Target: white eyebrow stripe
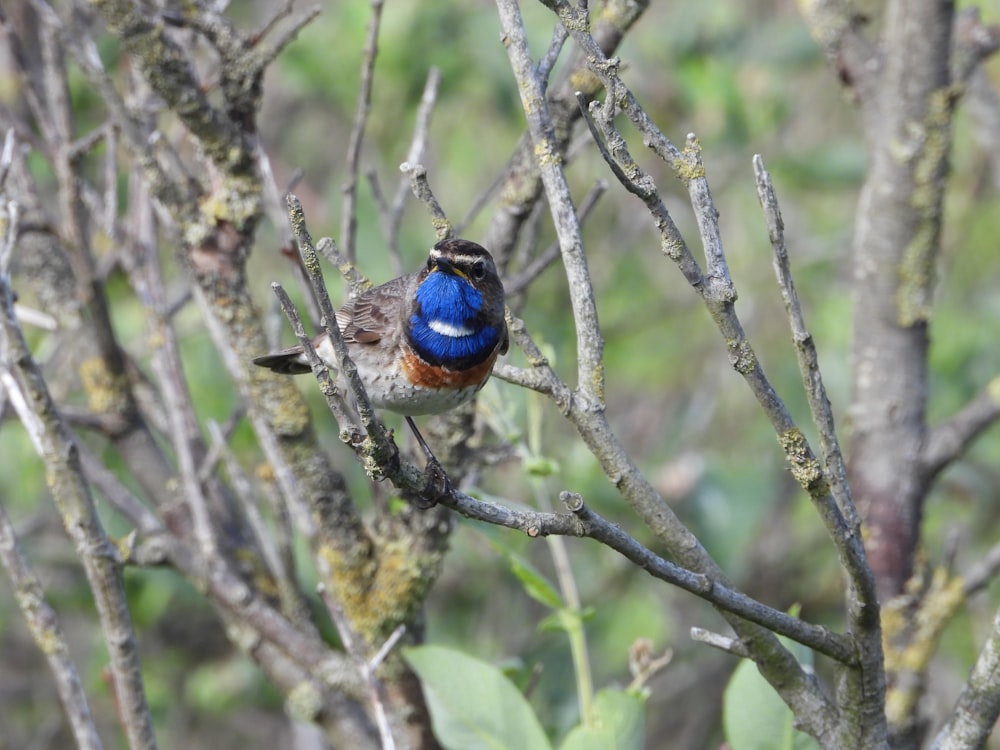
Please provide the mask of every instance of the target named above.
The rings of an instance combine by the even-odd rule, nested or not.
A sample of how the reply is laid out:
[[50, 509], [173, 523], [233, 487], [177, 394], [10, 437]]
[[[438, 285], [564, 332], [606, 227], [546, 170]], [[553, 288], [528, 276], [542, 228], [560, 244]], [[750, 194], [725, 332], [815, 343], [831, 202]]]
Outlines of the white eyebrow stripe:
[[432, 330], [439, 334], [453, 338], [465, 337], [473, 334], [474, 330], [464, 326], [457, 326], [439, 319], [434, 319], [428, 322], [428, 327]]

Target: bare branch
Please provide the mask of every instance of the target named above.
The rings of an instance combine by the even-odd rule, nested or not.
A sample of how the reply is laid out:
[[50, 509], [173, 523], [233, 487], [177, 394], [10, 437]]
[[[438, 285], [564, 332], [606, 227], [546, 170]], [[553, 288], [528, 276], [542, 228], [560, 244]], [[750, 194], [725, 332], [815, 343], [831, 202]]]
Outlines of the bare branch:
[[52, 399], [43, 377], [28, 348], [14, 312], [11, 288], [6, 274], [0, 274], [0, 301], [3, 333], [10, 359], [24, 383], [25, 403], [39, 419], [40, 427], [41, 456], [47, 463], [49, 485], [67, 532], [83, 564], [95, 600], [111, 662], [111, 669], [121, 714], [130, 745], [137, 750], [153, 750], [156, 746], [151, 717], [146, 701], [135, 638], [124, 589], [118, 557], [98, 518], [89, 487], [82, 475], [77, 448]]
[[952, 55], [951, 76], [954, 81], [966, 84], [982, 62], [995, 53], [1000, 47], [1000, 24], [983, 24], [980, 15], [980, 9], [976, 7], [968, 7], [960, 10], [955, 18], [952, 45]]
[[632, 158], [624, 138], [609, 119], [603, 117], [600, 128], [584, 106], [582, 96], [578, 96], [582, 113], [603, 158], [624, 187], [643, 201], [650, 213], [661, 236], [661, 251], [675, 263], [690, 285], [699, 291], [707, 286], [707, 281], [698, 262], [692, 254], [669, 212], [651, 176], [644, 172]]
[[[558, 243], [553, 243], [536, 256], [531, 262], [521, 269], [515, 277], [505, 283], [505, 290], [508, 298], [525, 292], [530, 285], [553, 263], [560, 258], [560, 248]], [[608, 187], [608, 182], [599, 179], [581, 201], [578, 211], [578, 221], [582, 226]]]
[[[257, 51], [255, 66], [261, 72], [297, 37], [299, 32], [322, 12], [322, 7], [318, 5], [311, 8], [292, 21], [290, 25], [285, 29], [274, 39]], [[290, 15], [294, 5], [294, 0], [287, 0], [284, 6], [276, 11], [275, 15], [257, 32], [248, 37], [252, 45], [258, 45], [260, 41], [275, 28], [281, 19]]]
[[517, 84], [537, 160], [538, 167], [554, 220], [569, 286], [573, 291], [570, 297], [576, 329], [578, 370], [577, 385], [579, 397], [587, 401], [587, 408], [598, 411], [604, 407], [604, 384], [603, 342], [598, 321], [595, 300], [576, 212], [562, 166], [561, 152], [537, 70], [532, 61], [519, 8], [513, 0], [498, 0], [503, 38]]
[[1000, 610], [994, 617], [991, 631], [973, 667], [970, 675], [949, 719], [931, 744], [931, 750], [960, 750], [984, 746], [1000, 715]]
[[301, 318], [287, 293], [279, 283], [273, 281], [272, 289], [298, 340], [310, 362], [322, 392], [327, 400], [328, 406], [341, 428], [348, 432], [353, 425], [352, 416], [345, 400], [345, 395], [338, 392], [326, 364], [319, 357], [312, 342], [312, 336], [307, 333], [302, 323]]
[[[384, 689], [380, 681], [375, 674], [375, 670], [365, 652], [365, 646], [353, 629], [341, 606], [334, 597], [330, 595], [325, 586], [320, 585], [318, 592], [323, 600], [339, 634], [345, 650], [352, 658], [367, 688], [368, 699], [375, 717], [383, 750], [395, 750], [396, 746], [382, 693]], [[400, 625], [385, 643], [394, 645], [405, 630], [405, 626]], [[384, 644], [377, 654], [379, 663], [391, 649], [391, 645], [387, 649]]]
[[769, 607], [729, 587], [726, 582], [684, 568], [656, 555], [616, 525], [609, 522], [585, 505], [578, 495], [563, 493], [572, 499], [568, 506], [571, 514], [548, 513], [517, 509], [495, 503], [478, 500], [456, 491], [439, 499], [442, 504], [469, 518], [522, 531], [532, 538], [554, 534], [590, 538], [614, 550], [651, 575], [708, 601], [723, 611], [737, 615], [744, 620], [756, 623], [808, 646], [843, 664], [855, 664], [855, 653], [849, 639], [820, 626], [811, 624]]
[[882, 59], [876, 47], [864, 34], [867, 21], [856, 4], [845, 0], [822, 0], [811, 2], [800, 0], [797, 4], [813, 37], [824, 51], [831, 66], [836, 72], [843, 84], [853, 90], [860, 100], [867, 101], [875, 97], [877, 89], [876, 84], [882, 63]]
[[425, 206], [431, 215], [431, 220], [437, 239], [442, 240], [454, 236], [452, 225], [434, 194], [427, 179], [426, 169], [422, 164], [405, 162], [400, 165], [400, 171], [409, 175], [412, 192]]
[[1000, 571], [1000, 541], [989, 548], [986, 553], [977, 558], [976, 562], [963, 575], [965, 596], [968, 597], [985, 589], [996, 577]]
[[[419, 164], [423, 161], [427, 146], [431, 118], [437, 99], [441, 76], [440, 69], [432, 66], [429, 71], [417, 112], [413, 134], [405, 162], [409, 164]], [[386, 236], [391, 258], [393, 258], [397, 275], [403, 272], [399, 242], [399, 232], [407, 198], [411, 191], [410, 180], [402, 177], [398, 183], [391, 204], [388, 209]]]
[[977, 396], [951, 418], [928, 431], [920, 456], [923, 471], [929, 479], [935, 476], [961, 457], [976, 438], [1000, 419], [1000, 377], [995, 377]]
[[87, 480], [106, 502], [132, 524], [138, 532], [144, 535], [157, 534], [163, 532], [163, 525], [159, 518], [138, 498], [126, 489], [114, 475], [85, 445], [80, 445], [81, 466]]
[[537, 69], [537, 75], [543, 86], [543, 90], [547, 88], [551, 73], [558, 59], [569, 36], [568, 32], [561, 23], [557, 23], [554, 28], [548, 50], [539, 62]]
[[372, 88], [374, 77], [374, 67], [378, 52], [378, 38], [384, 4], [384, 0], [370, 0], [371, 12], [363, 55], [360, 85], [354, 120], [347, 150], [345, 167], [347, 175], [341, 189], [344, 194], [342, 205], [342, 231], [341, 241], [346, 256], [351, 263], [356, 262], [356, 249], [357, 217], [356, 208], [358, 181], [360, 170], [360, 158], [365, 129], [370, 110]]
[[332, 238], [325, 237], [320, 239], [316, 246], [316, 250], [329, 262], [336, 267], [348, 284], [350, 297], [354, 297], [372, 287], [372, 282], [358, 270], [357, 266], [349, 262], [345, 256], [341, 254]]
[[690, 634], [692, 640], [699, 642], [738, 657], [746, 659], [751, 657], [745, 645], [740, 640], [736, 639], [698, 627], [691, 627]]
[[[847, 470], [836, 433], [832, 409], [824, 386], [813, 339], [806, 327], [804, 317], [792, 276], [784, 235], [784, 224], [770, 177], [760, 156], [755, 154], [753, 162], [759, 198], [767, 223], [774, 256], [774, 267], [788, 317], [800, 370], [813, 422], [817, 428], [826, 476], [830, 484], [831, 499], [825, 492], [817, 493], [816, 502], [825, 503], [834, 500], [844, 523], [828, 524], [828, 531], [837, 547], [845, 569], [850, 576], [853, 590], [848, 599], [852, 611], [852, 626], [862, 633], [870, 630], [870, 640], [873, 647], [882, 640], [876, 614], [879, 606], [874, 578], [867, 562], [861, 536], [861, 522], [854, 504], [847, 478]], [[881, 652], [872, 653], [872, 664], [881, 660]], [[836, 514], [831, 507], [823, 515], [835, 518]]]
[[[5, 133], [3, 143], [2, 151], [0, 151], [0, 189], [6, 189], [7, 178], [9, 176], [13, 161], [14, 150], [16, 143], [16, 137], [13, 128], [9, 128]], [[6, 267], [0, 264], [0, 272]]]
[[[542, 192], [542, 186], [532, 139], [526, 136], [522, 138], [510, 160], [498, 190], [500, 201], [486, 234], [486, 244], [492, 251], [500, 268], [505, 268], [511, 253], [518, 241], [526, 221], [530, 218]], [[602, 82], [587, 69], [586, 54], [578, 53], [568, 69], [565, 80], [558, 85], [547, 85], [544, 62], [535, 70], [545, 85], [551, 108], [552, 122], [559, 146], [558, 154], [565, 154], [579, 113], [574, 96], [578, 89], [591, 98], [601, 90]], [[646, 0], [610, 0], [602, 4], [592, 23], [593, 36], [605, 54], [612, 54], [635, 23], [639, 20], [649, 4]], [[554, 39], [560, 33], [557, 28], [554, 32]]]
[[94, 723], [78, 672], [70, 656], [67, 641], [55, 611], [47, 601], [41, 584], [31, 567], [15, 535], [14, 529], [4, 507], [0, 504], [0, 562], [10, 577], [19, 605], [34, 639], [49, 663], [59, 695], [77, 746], [81, 750], [101, 750], [103, 746]]
[[[673, 167], [686, 186], [698, 222], [705, 253], [707, 271], [702, 282], [701, 275], [685, 273], [703, 299], [726, 342], [732, 365], [745, 379], [775, 429], [796, 479], [813, 495], [817, 487], [809, 488], [823, 478], [818, 463], [780, 398], [769, 383], [734, 311], [735, 291], [727, 267], [718, 226], [718, 214], [713, 204], [697, 139], [689, 135], [685, 149], [680, 151], [658, 130], [617, 75], [618, 61], [608, 60], [586, 30], [586, 15], [564, 0], [543, 0], [557, 15], [586, 55], [591, 71], [602, 80], [612, 103], [623, 103], [626, 113], [652, 149]], [[832, 743], [848, 737], [859, 729], [837, 722], [825, 698], [818, 698], [813, 683], [791, 656], [772, 640], [766, 654], [758, 650], [761, 641], [744, 635], [744, 624], [730, 619], [730, 623], [751, 649], [752, 656], [762, 672], [792, 709], [805, 731]], [[594, 450], [605, 465], [605, 471], [620, 484], [625, 460], [617, 455], [620, 449], [607, 423], [593, 418], [581, 419], [581, 410], [571, 409], [568, 416], [581, 431], [594, 430], [585, 438], [591, 446], [615, 446], [605, 451]], [[646, 508], [632, 499], [633, 507], [667, 544], [677, 544], [688, 531], [674, 518], [661, 511], [654, 516], [645, 515]], [[687, 548], [687, 552], [698, 551], [681, 559], [694, 570], [717, 570], [714, 561], [700, 548]], [[884, 732], [885, 725], [880, 712], [873, 710], [860, 731]], [[824, 519], [836, 528], [844, 525], [835, 503], [818, 503], [817, 508], [836, 511]], [[646, 489], [644, 480], [630, 475], [629, 480], [637, 482], [636, 489], [652, 505], [659, 497], [652, 488]], [[664, 239], [663, 244], [678, 258], [689, 258], [685, 243]], [[606, 137], [614, 131], [609, 110], [596, 119]], [[619, 170], [629, 183], [646, 177], [640, 170]], [[670, 222], [656, 223], [664, 238], [670, 236]], [[608, 151], [628, 154], [623, 139]], [[876, 689], [882, 665], [872, 665]], [[524, 102], [526, 111], [535, 108], [536, 100]], [[787, 668], [796, 674], [790, 679]]]

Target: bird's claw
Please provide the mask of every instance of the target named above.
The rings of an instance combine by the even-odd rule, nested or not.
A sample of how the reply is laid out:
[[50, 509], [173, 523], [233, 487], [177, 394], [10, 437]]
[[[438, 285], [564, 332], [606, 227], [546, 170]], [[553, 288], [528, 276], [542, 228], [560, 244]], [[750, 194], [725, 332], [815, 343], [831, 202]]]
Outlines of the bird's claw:
[[420, 509], [425, 510], [435, 506], [440, 498], [450, 495], [455, 490], [446, 472], [436, 458], [431, 457], [427, 461], [424, 472], [425, 481], [424, 490], [415, 500], [415, 505]]

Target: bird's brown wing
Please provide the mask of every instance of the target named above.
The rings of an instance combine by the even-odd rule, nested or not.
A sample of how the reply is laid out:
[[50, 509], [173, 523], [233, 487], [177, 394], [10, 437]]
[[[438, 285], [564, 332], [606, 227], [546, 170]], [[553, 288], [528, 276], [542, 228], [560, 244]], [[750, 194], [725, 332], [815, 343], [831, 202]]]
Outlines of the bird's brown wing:
[[337, 320], [346, 342], [351, 343], [372, 344], [400, 329], [403, 325], [408, 307], [403, 303], [409, 285], [409, 278], [404, 276], [368, 290], [346, 304], [336, 312]]
[[[416, 284], [416, 274], [397, 278], [363, 293], [336, 311], [336, 319], [346, 343], [373, 344], [385, 338], [401, 335], [405, 321], [410, 313], [410, 306], [407, 302]], [[295, 346], [284, 350], [255, 358], [255, 364], [283, 374], [298, 374], [310, 372], [310, 367], [305, 357], [301, 346]], [[326, 333], [321, 333], [313, 342], [318, 349], [324, 345]]]

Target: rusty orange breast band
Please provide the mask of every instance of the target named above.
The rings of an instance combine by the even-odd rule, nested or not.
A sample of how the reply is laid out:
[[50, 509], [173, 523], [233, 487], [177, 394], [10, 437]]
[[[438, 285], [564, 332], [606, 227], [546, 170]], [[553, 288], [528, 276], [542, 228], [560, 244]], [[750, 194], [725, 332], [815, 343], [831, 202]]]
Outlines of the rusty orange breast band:
[[410, 383], [417, 387], [435, 389], [462, 389], [474, 386], [479, 387], [488, 379], [497, 356], [496, 350], [481, 363], [471, 368], [463, 370], [451, 370], [440, 366], [430, 365], [411, 350], [406, 350], [403, 357], [402, 368]]

